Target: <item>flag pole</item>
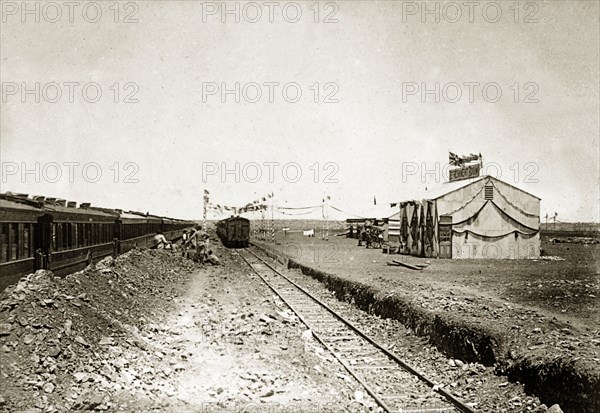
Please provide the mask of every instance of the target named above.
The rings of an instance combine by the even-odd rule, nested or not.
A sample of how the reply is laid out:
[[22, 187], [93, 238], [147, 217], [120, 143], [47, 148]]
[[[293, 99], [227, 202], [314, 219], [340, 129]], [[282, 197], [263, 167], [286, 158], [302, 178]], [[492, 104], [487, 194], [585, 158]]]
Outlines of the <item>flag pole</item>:
[[322, 210], [322, 218], [324, 221], [322, 225], [321, 232], [321, 239], [323, 240], [325, 237], [325, 198], [323, 195], [321, 208]]
[[328, 197], [326, 197], [325, 200], [325, 209], [326, 227], [326, 235], [325, 240], [328, 241], [329, 237], [329, 225], [328, 206]]
[[272, 191], [271, 194], [271, 238], [271, 242], [274, 243], [275, 243], [275, 230], [274, 225], [275, 227], [274, 218], [274, 195]]
[[206, 190], [204, 190], [203, 203], [203, 230], [207, 230], [206, 226], [207, 212], [208, 195], [208, 191]]

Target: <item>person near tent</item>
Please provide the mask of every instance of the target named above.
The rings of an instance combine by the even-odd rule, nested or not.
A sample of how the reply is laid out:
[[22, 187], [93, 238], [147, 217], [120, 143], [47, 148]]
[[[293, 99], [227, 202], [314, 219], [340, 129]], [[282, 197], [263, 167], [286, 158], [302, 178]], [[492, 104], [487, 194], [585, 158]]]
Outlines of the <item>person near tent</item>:
[[368, 248], [371, 246], [372, 242], [371, 235], [372, 237], [372, 230], [370, 226], [367, 226], [365, 229], [365, 236], [366, 248]]

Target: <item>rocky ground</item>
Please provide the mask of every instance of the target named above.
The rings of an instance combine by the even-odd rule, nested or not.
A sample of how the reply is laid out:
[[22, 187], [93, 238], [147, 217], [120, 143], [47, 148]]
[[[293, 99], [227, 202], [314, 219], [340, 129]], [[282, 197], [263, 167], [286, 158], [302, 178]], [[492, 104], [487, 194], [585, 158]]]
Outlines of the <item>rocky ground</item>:
[[[414, 257], [381, 254], [381, 250], [356, 247], [355, 241], [337, 237], [326, 241], [305, 238], [288, 239], [287, 244], [274, 245], [267, 243], [260, 244], [280, 255], [286, 252], [303, 265], [355, 284], [353, 290], [359, 296], [361, 288], [369, 288], [384, 298], [394, 297], [402, 304], [476, 331], [485, 332], [495, 340], [495, 354], [488, 366], [495, 368], [497, 374], [509, 376], [512, 381], [519, 380], [518, 376], [527, 376], [530, 386], [527, 392], [535, 392], [551, 403], [559, 395], [580, 391], [577, 380], [568, 383], [569, 390], [564, 389], [560, 379], [561, 371], [567, 372], [573, 378], [584, 378], [589, 383], [598, 383], [600, 379], [600, 331], [598, 327], [598, 293], [600, 289], [598, 260], [600, 255], [597, 245], [544, 245], [552, 254], [566, 259], [558, 262], [543, 260], [487, 260], [430, 260]], [[394, 258], [414, 264], [429, 261], [430, 267], [422, 271], [387, 266], [385, 262]], [[539, 383], [547, 376], [555, 376], [558, 380], [540, 393]], [[589, 393], [589, 384], [582, 397], [598, 400], [598, 394]], [[350, 302], [355, 297], [344, 297]]]
[[[374, 403], [338, 363], [306, 333], [306, 328], [268, 288], [248, 275], [250, 270], [235, 252], [216, 246], [216, 251], [223, 261], [223, 266], [201, 266], [165, 250], [134, 250], [113, 260], [107, 259], [83, 271], [61, 278], [42, 271], [27, 277], [0, 294], [0, 411], [14, 412], [112, 411], [129, 412], [271, 411], [330, 411], [369, 412], [378, 410]], [[484, 412], [544, 412], [548, 409], [520, 385], [495, 376], [493, 370], [482, 365], [448, 358], [398, 322], [370, 315], [334, 298], [321, 284], [292, 270], [293, 276], [429, 376]]]
[[224, 266], [203, 267], [167, 251], [135, 250], [117, 258], [105, 260], [96, 266], [63, 278], [54, 278], [51, 273], [38, 272], [5, 291], [0, 298], [0, 411], [15, 412], [111, 411], [134, 412], [265, 411], [284, 411], [282, 406], [300, 408], [304, 411], [373, 411], [375, 406], [362, 390], [324, 350], [310, 338], [303, 338], [304, 327], [267, 288], [248, 277], [248, 269], [235, 254], [218, 247]]
[[[357, 310], [353, 305], [337, 299], [334, 293], [324, 288], [320, 282], [304, 275], [298, 270], [284, 270], [281, 265], [279, 269], [296, 282], [314, 293], [329, 306], [357, 325], [361, 326], [364, 331], [398, 355], [409, 364], [440, 385], [448, 389], [479, 412], [548, 412], [548, 407], [542, 404], [537, 397], [527, 394], [523, 385], [511, 382], [505, 378], [496, 375], [493, 368], [487, 367], [479, 363], [469, 363], [459, 359], [449, 358], [428, 342], [427, 338], [420, 337], [397, 321], [387, 318], [383, 318]], [[559, 406], [555, 406], [551, 412], [559, 411]], [[278, 265], [274, 260], [272, 265]]]

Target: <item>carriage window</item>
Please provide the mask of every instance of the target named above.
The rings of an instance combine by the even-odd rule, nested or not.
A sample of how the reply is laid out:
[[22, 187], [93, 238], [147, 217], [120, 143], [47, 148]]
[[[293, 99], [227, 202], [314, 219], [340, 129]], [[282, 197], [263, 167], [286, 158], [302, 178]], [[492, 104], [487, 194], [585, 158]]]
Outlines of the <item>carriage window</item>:
[[22, 254], [23, 258], [28, 258], [31, 256], [30, 241], [30, 224], [23, 224], [23, 249]]
[[75, 245], [77, 248], [81, 246], [81, 224], [77, 223], [73, 224], [73, 225], [75, 229]]
[[51, 237], [51, 247], [52, 251], [56, 251], [56, 223], [53, 223], [51, 226], [52, 230]]
[[10, 257], [11, 260], [16, 260], [18, 256], [19, 237], [18, 230], [18, 224], [11, 224], [10, 227], [10, 242], [11, 246]]
[[86, 237], [85, 242], [85, 246], [90, 246], [91, 244], [91, 237], [92, 235], [91, 224], [85, 224], [85, 229], [86, 227], [85, 233]]
[[0, 228], [0, 262], [4, 262], [8, 261], [8, 240], [9, 224], [2, 224]]
[[61, 229], [59, 223], [53, 223], [52, 226], [52, 251], [58, 251], [61, 249], [60, 240], [60, 233]]
[[62, 241], [62, 228], [63, 224], [59, 223], [53, 225], [55, 225], [55, 235], [54, 233], [55, 239], [55, 250], [59, 251], [63, 250]]
[[75, 234], [75, 224], [69, 224], [69, 249], [73, 248], [73, 241]]
[[66, 223], [65, 223], [63, 224], [62, 225], [62, 237], [61, 235], [62, 241], [62, 248], [65, 249], [69, 249], [69, 230], [70, 224]]

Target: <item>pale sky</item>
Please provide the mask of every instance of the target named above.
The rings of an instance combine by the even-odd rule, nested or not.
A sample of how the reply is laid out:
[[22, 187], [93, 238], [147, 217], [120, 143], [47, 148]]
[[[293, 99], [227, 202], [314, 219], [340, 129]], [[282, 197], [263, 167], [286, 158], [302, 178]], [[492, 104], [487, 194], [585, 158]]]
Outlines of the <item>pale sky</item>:
[[[422, 2], [335, 1], [319, 3], [319, 22], [315, 22], [314, 2], [276, 2], [272, 24], [264, 2], [256, 2], [263, 16], [252, 24], [256, 11], [240, 1], [240, 23], [234, 14], [221, 16], [222, 2], [203, 3], [190, 1], [144, 1], [118, 3], [119, 16], [115, 16], [114, 2], [102, 3], [102, 17], [94, 24], [94, 10], [81, 1], [69, 22], [69, 9], [58, 1], [62, 17], [52, 24], [56, 11], [39, 3], [39, 22], [21, 10], [21, 2], [3, 2], [0, 46], [2, 93], [0, 116], [1, 191], [15, 191], [183, 218], [202, 216], [202, 190], [209, 189], [212, 202], [240, 207], [273, 191], [276, 205], [292, 207], [318, 205], [327, 193], [333, 205], [353, 213], [371, 209], [374, 195], [379, 203], [413, 199], [411, 195], [445, 180], [438, 172], [421, 178], [422, 169], [444, 168], [450, 151], [458, 154], [481, 153], [485, 163], [500, 166], [500, 174], [491, 166], [488, 172], [541, 198], [541, 216], [557, 212], [560, 220], [571, 221], [599, 221], [599, 7], [597, 1], [521, 2], [518, 16], [512, 2], [500, 2], [502, 16], [494, 23], [495, 12], [486, 1], [478, 2], [470, 21], [467, 8], [459, 19], [447, 2], [428, 2], [440, 9], [440, 21], [421, 13]], [[440, 101], [421, 102], [421, 93], [402, 96], [414, 86], [433, 89], [438, 82]], [[237, 104], [233, 95], [205, 94], [213, 84], [233, 90], [237, 81], [246, 92]], [[84, 100], [81, 87], [95, 81], [103, 92], [97, 104]], [[284, 97], [281, 86], [294, 82], [303, 94], [295, 104], [293, 88]], [[499, 86], [503, 96], [494, 103], [495, 88], [482, 97], [482, 85]], [[38, 82], [41, 102], [35, 102], [36, 94], [22, 94], [24, 87], [33, 90]], [[222, 176], [222, 166], [232, 170], [239, 164], [239, 183], [233, 173]], [[269, 82], [277, 82], [273, 102], [269, 102]], [[220, 170], [203, 180], [203, 166]], [[468, 97], [470, 81], [477, 84], [472, 103]], [[263, 97], [253, 104], [255, 85], [259, 86]], [[69, 102], [69, 82], [75, 82], [73, 102]], [[255, 180], [256, 164], [260, 165], [262, 176]], [[72, 183], [67, 162], [74, 162]], [[303, 173], [297, 182], [293, 182], [297, 168]], [[139, 102], [123, 103], [130, 94]], [[303, 13], [293, 24], [297, 6]], [[323, 102], [331, 93], [338, 102]], [[87, 164], [88, 179], [83, 179], [82, 168]], [[131, 171], [136, 182], [124, 182]], [[123, 23], [127, 14], [138, 22]], [[274, 163], [272, 180], [267, 163]], [[214, 4], [217, 15], [206, 14]], [[103, 175], [93, 182], [98, 167]], [[463, 96], [453, 104], [458, 89]], [[35, 172], [23, 176], [23, 167]], [[56, 179], [56, 163], [62, 175]], [[88, 88], [88, 99], [96, 93]]]

